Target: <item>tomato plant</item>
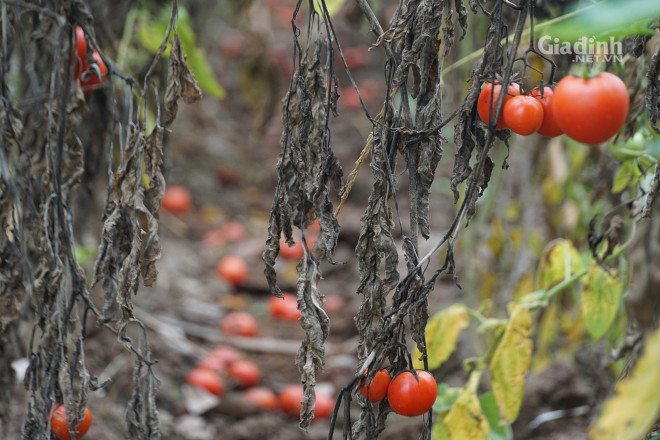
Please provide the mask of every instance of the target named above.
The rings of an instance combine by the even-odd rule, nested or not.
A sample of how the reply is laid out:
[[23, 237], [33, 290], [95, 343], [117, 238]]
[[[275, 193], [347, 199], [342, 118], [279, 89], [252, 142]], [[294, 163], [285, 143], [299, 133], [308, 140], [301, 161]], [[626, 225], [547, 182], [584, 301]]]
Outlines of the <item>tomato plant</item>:
[[[479, 96], [477, 104], [477, 110], [480, 117], [484, 123], [488, 124], [489, 116], [494, 113], [499, 96], [502, 88], [502, 84], [497, 84], [487, 83], [482, 89]], [[507, 89], [507, 95], [504, 97], [503, 108], [512, 96], [520, 95], [520, 86], [515, 83], [510, 83]], [[499, 130], [507, 128], [506, 124], [503, 118], [503, 110], [501, 110], [496, 127]], [[492, 93], [492, 107], [489, 107], [491, 97]]]
[[239, 386], [247, 388], [256, 385], [259, 381], [261, 377], [261, 373], [257, 365], [251, 361], [247, 360], [237, 360], [229, 365], [227, 372], [227, 377], [235, 381]]
[[301, 314], [297, 307], [297, 297], [289, 293], [283, 292], [283, 298], [275, 297], [270, 297], [268, 301], [268, 306], [271, 316], [280, 319], [288, 321], [296, 321], [300, 318]]
[[220, 326], [223, 332], [229, 335], [249, 336], [253, 336], [257, 335], [258, 325], [255, 318], [250, 313], [244, 312], [231, 312], [222, 319]]
[[[71, 440], [72, 438], [69, 431], [66, 414], [65, 406], [61, 404], [57, 404], [50, 416], [51, 428], [52, 433], [60, 440]], [[80, 438], [86, 434], [90, 427], [92, 422], [92, 415], [90, 409], [85, 407], [83, 419], [78, 425], [76, 431], [76, 438]]]
[[190, 371], [186, 377], [186, 380], [189, 384], [199, 388], [204, 389], [210, 393], [220, 397], [224, 391], [224, 384], [221, 378], [216, 372], [206, 368], [197, 367]]
[[548, 86], [543, 86], [543, 96], [541, 96], [541, 89], [537, 87], [532, 91], [531, 95], [540, 102], [543, 110], [543, 120], [541, 125], [537, 131], [540, 135], [548, 137], [555, 137], [561, 135], [563, 132], [557, 123], [551, 108], [554, 92], [552, 88]]
[[437, 385], [435, 380], [431, 374], [425, 370], [415, 370], [416, 378], [412, 371], [408, 370], [397, 375], [390, 383], [387, 393], [388, 400], [393, 410], [398, 414], [408, 416], [417, 416], [423, 414], [431, 409], [436, 398], [437, 392]]
[[363, 396], [373, 402], [377, 402], [383, 399], [387, 394], [388, 388], [391, 381], [391, 374], [385, 369], [380, 369], [374, 376], [368, 386], [366, 382], [366, 372], [364, 383], [361, 387], [360, 390]]
[[180, 213], [178, 214], [189, 212], [192, 208], [192, 198], [190, 192], [185, 187], [174, 185], [167, 188], [161, 200], [161, 205], [164, 210], [174, 213]]
[[258, 407], [266, 410], [271, 411], [275, 410], [278, 406], [278, 399], [276, 394], [271, 390], [267, 388], [263, 387], [253, 387], [244, 391], [243, 394], [246, 400], [250, 401], [253, 404]]
[[235, 255], [229, 255], [222, 258], [218, 263], [216, 267], [216, 271], [219, 276], [232, 284], [237, 285], [245, 281], [249, 273], [248, 267], [245, 261], [242, 257]]
[[590, 144], [596, 144], [606, 141], [619, 131], [625, 122], [629, 109], [629, 98], [627, 87], [619, 77], [607, 72], [603, 72], [592, 78], [582, 78], [570, 75], [563, 78], [557, 83], [552, 100], [552, 111], [558, 125], [567, 136], [579, 142]]
[[522, 95], [513, 97], [506, 102], [503, 108], [503, 116], [506, 126], [515, 133], [522, 135], [529, 135], [537, 131], [541, 126], [544, 117], [542, 104], [536, 99], [527, 95]]

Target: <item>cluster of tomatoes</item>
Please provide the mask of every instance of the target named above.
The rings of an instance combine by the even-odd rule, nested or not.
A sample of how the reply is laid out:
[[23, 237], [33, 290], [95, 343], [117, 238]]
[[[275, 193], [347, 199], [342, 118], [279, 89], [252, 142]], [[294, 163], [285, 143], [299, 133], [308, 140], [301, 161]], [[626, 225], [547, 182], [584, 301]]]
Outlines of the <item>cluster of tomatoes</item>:
[[380, 401], [386, 396], [391, 407], [397, 414], [408, 416], [416, 416], [424, 414], [432, 408], [437, 396], [437, 384], [433, 376], [427, 370], [407, 370], [400, 373], [392, 379], [388, 370], [380, 369], [368, 385], [364, 379], [360, 390], [363, 396], [373, 403]]
[[[70, 433], [66, 415], [66, 410], [65, 406], [58, 403], [50, 414], [51, 431], [56, 438], [60, 440], [71, 440], [72, 438]], [[77, 427], [75, 433], [75, 438], [78, 439], [84, 436], [90, 428], [92, 421], [92, 415], [90, 409], [85, 407], [83, 414], [83, 419], [79, 422], [76, 417], [75, 423]]]
[[[498, 130], [508, 128], [519, 135], [529, 135], [535, 132], [548, 137], [553, 137], [565, 134], [576, 141], [588, 144], [597, 144], [607, 140], [617, 133], [626, 121], [629, 108], [629, 94], [623, 81], [615, 75], [605, 71], [594, 77], [585, 78], [569, 75], [560, 80], [553, 89], [549, 86], [537, 87], [528, 94], [524, 94], [520, 86], [514, 82], [510, 83], [503, 99], [503, 105], [496, 124]], [[487, 124], [493, 114], [503, 86], [496, 82], [486, 84], [482, 89], [477, 102], [477, 111], [482, 121]]]
[[75, 45], [72, 51], [72, 64], [74, 71], [74, 80], [79, 81], [82, 88], [85, 93], [90, 93], [96, 89], [102, 83], [106, 80], [108, 72], [108, 68], [95, 48], [92, 53], [92, 59], [96, 65], [93, 69], [87, 62], [87, 45], [83, 29], [79, 26], [75, 27]]

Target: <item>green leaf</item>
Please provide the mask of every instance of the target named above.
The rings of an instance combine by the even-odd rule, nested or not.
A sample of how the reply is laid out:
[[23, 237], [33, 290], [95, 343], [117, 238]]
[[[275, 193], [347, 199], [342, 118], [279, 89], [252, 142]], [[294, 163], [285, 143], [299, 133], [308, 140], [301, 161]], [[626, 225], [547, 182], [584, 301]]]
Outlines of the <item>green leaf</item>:
[[595, 266], [590, 268], [585, 281], [582, 296], [582, 315], [588, 332], [593, 339], [597, 340], [601, 338], [609, 328], [614, 320], [619, 309], [623, 292], [623, 287], [620, 280], [609, 274], [599, 266]]
[[538, 272], [538, 276], [540, 287], [545, 288], [549, 288], [555, 285], [574, 274], [583, 270], [584, 265], [580, 256], [577, 250], [569, 240], [559, 239], [553, 241], [546, 246], [540, 260]]
[[[428, 369], [436, 369], [446, 361], [456, 348], [457, 340], [461, 330], [469, 325], [469, 321], [466, 306], [462, 304], [454, 304], [435, 315], [429, 320], [425, 332], [427, 345], [428, 365]], [[423, 368], [423, 362], [419, 360], [421, 354], [417, 348], [413, 357], [413, 366], [416, 368]]]
[[205, 52], [201, 48], [191, 47], [188, 53], [187, 62], [190, 68], [194, 73], [197, 80], [202, 90], [214, 98], [221, 99], [227, 94], [219, 83], [216, 78], [207, 59]]
[[479, 398], [482, 410], [490, 426], [490, 432], [487, 440], [513, 440], [513, 432], [510, 425], [500, 425], [499, 421], [500, 419], [499, 410], [493, 393], [488, 392], [483, 395]]
[[596, 440], [643, 439], [660, 415], [660, 374], [658, 374], [658, 366], [660, 362], [660, 330], [657, 330], [646, 338], [644, 351], [629, 376], [619, 381], [615, 388], [615, 395], [605, 403], [599, 418], [596, 423], [589, 431], [589, 439]]
[[618, 194], [624, 191], [628, 186], [634, 177], [636, 169], [634, 162], [628, 161], [623, 163], [617, 172], [615, 176], [613, 181], [612, 192], [614, 194]]
[[442, 383], [438, 385], [438, 393], [435, 402], [433, 406], [433, 411], [438, 413], [443, 412], [449, 411], [454, 404], [460, 392], [461, 388], [453, 387], [449, 387], [446, 383]]

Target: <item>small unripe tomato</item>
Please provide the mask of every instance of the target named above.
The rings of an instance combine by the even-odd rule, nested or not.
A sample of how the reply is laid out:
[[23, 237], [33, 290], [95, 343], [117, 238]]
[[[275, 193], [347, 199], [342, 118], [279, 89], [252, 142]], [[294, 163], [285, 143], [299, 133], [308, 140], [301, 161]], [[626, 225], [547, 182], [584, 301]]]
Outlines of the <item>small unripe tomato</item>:
[[431, 409], [435, 401], [437, 394], [437, 385], [435, 380], [429, 372], [424, 370], [415, 370], [417, 377], [410, 371], [405, 371], [397, 375], [390, 383], [387, 394], [389, 403], [393, 410], [398, 414], [406, 416], [417, 416], [423, 414]]
[[227, 372], [227, 377], [233, 380], [241, 387], [247, 388], [255, 385], [259, 382], [261, 375], [259, 368], [255, 363], [247, 360], [238, 360], [229, 365]]
[[[69, 431], [66, 414], [65, 406], [61, 404], [57, 404], [50, 416], [51, 428], [52, 433], [60, 440], [71, 440], [72, 438]], [[76, 431], [76, 438], [80, 438], [84, 436], [90, 428], [92, 421], [92, 415], [90, 409], [85, 407], [84, 412], [83, 420], [79, 422]]]
[[210, 393], [220, 397], [224, 391], [224, 384], [221, 378], [216, 372], [206, 368], [197, 367], [189, 372], [190, 373], [186, 376], [186, 380], [189, 384], [199, 388], [204, 389]]
[[387, 394], [388, 388], [391, 381], [391, 374], [385, 369], [380, 369], [374, 376], [374, 377], [367, 387], [366, 379], [367, 375], [365, 372], [364, 384], [361, 386], [360, 390], [363, 396], [373, 402], [377, 402], [383, 399]]
[[255, 318], [250, 313], [244, 312], [231, 312], [222, 319], [220, 326], [223, 332], [229, 335], [248, 336], [255, 336], [257, 333], [258, 325]]
[[242, 257], [235, 255], [229, 255], [222, 258], [218, 263], [216, 267], [216, 271], [219, 276], [232, 284], [236, 285], [240, 284], [246, 280], [249, 273], [249, 269], [245, 261]]

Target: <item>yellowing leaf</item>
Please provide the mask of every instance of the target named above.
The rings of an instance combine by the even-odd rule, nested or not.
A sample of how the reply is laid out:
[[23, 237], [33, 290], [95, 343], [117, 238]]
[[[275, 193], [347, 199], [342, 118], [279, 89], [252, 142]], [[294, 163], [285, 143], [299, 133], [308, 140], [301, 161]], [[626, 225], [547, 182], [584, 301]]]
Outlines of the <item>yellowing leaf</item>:
[[[325, 4], [329, 14], [332, 18], [337, 12], [339, 12], [346, 2], [346, 0], [325, 0]], [[314, 8], [319, 15], [322, 15], [321, 10], [321, 0], [313, 0]]]
[[502, 424], [508, 424], [514, 421], [518, 414], [522, 401], [525, 382], [525, 376], [529, 368], [532, 351], [532, 343], [529, 338], [532, 322], [530, 311], [525, 307], [518, 305], [512, 310], [510, 319], [500, 342], [494, 352], [490, 364], [492, 375], [492, 389], [498, 405]]
[[488, 437], [490, 430], [488, 421], [482, 410], [477, 394], [477, 388], [481, 372], [473, 372], [470, 377], [466, 387], [461, 390], [457, 399], [452, 408], [443, 419], [444, 426], [449, 434], [449, 439], [454, 440], [484, 440]]
[[434, 440], [451, 440], [449, 432], [442, 419], [438, 419], [433, 425], [431, 433], [431, 438]]
[[[457, 340], [461, 330], [469, 325], [469, 319], [465, 305], [461, 304], [455, 304], [434, 315], [428, 322], [425, 333], [426, 335], [428, 362], [429, 369], [435, 369], [448, 359], [455, 349]], [[416, 348], [413, 362], [414, 368], [423, 368], [423, 363], [419, 360], [421, 353]]]
[[559, 239], [548, 244], [541, 257], [538, 270], [538, 279], [540, 288], [548, 288], [555, 285], [579, 271], [583, 270], [584, 266], [577, 250], [569, 240]]
[[660, 365], [660, 329], [647, 337], [644, 352], [633, 369], [631, 375], [619, 382], [615, 387], [616, 394], [606, 402], [598, 420], [588, 433], [591, 440], [598, 440], [643, 439], [649, 430], [660, 414], [660, 374], [658, 374], [658, 365]]
[[582, 295], [582, 315], [589, 335], [594, 339], [600, 339], [608, 329], [614, 320], [620, 305], [623, 288], [620, 280], [609, 274], [599, 266], [595, 266], [590, 268], [586, 278]]

